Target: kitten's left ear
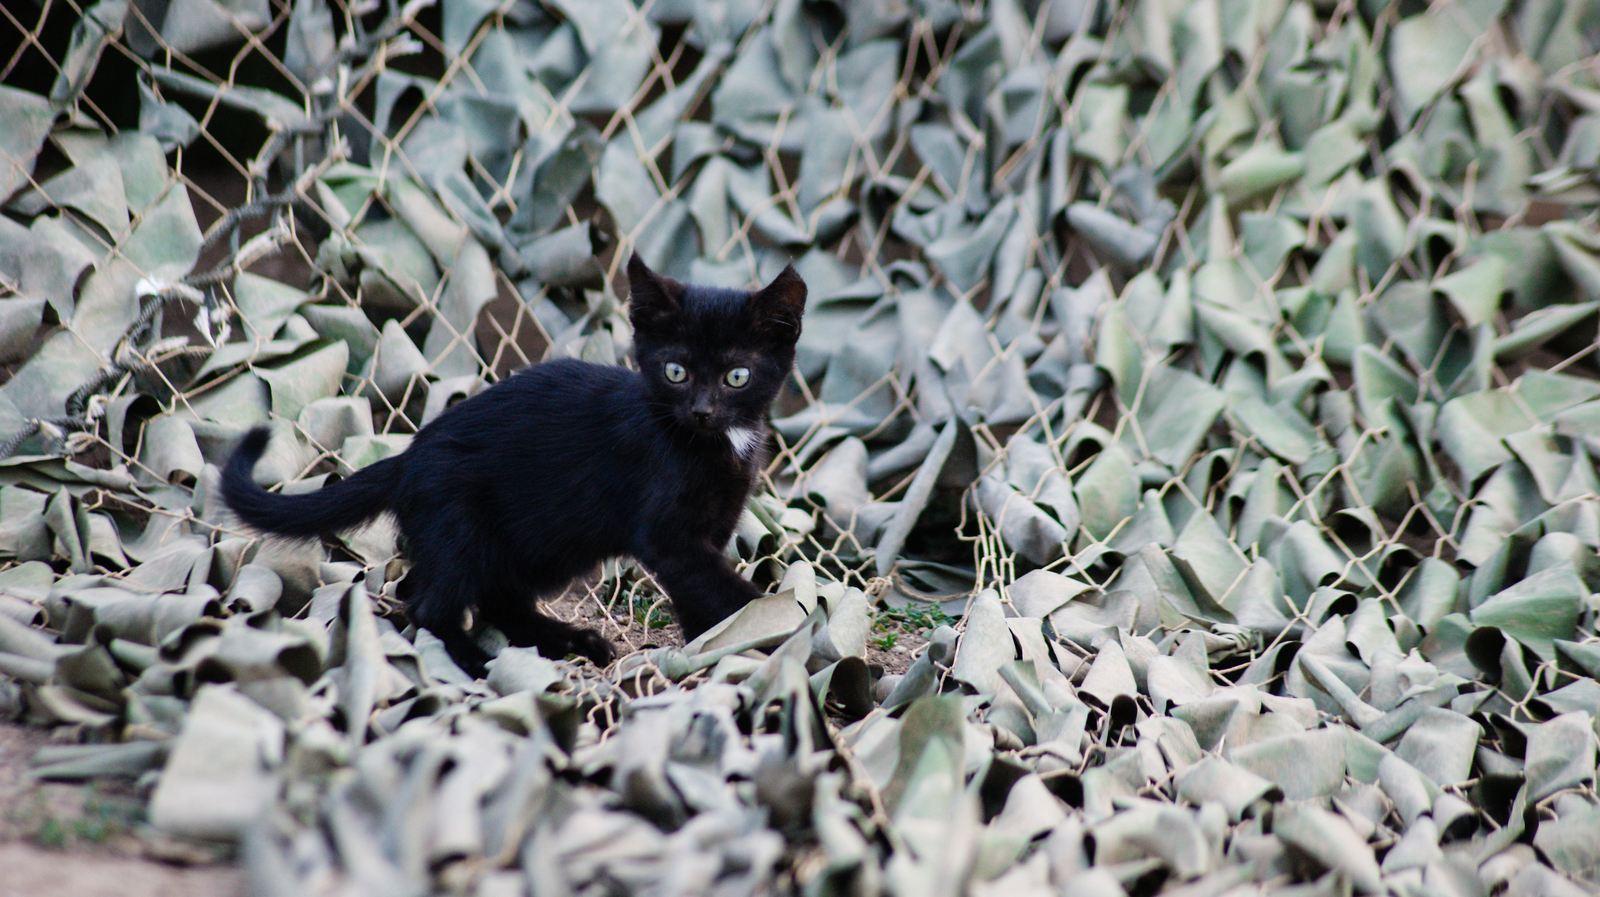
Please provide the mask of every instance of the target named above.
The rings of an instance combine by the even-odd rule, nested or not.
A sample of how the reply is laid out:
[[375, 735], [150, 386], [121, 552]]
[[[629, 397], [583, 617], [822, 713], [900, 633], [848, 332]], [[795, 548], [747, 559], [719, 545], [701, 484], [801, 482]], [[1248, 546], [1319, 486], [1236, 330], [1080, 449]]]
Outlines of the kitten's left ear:
[[627, 268], [630, 284], [629, 311], [630, 322], [636, 330], [659, 332], [668, 328], [671, 321], [682, 311], [682, 299], [687, 287], [674, 279], [658, 274], [649, 268], [638, 254], [634, 253], [630, 258]]
[[773, 339], [793, 342], [798, 339], [807, 296], [807, 286], [791, 265], [787, 265], [772, 282], [752, 295], [748, 307], [753, 318], [752, 327], [756, 332]]

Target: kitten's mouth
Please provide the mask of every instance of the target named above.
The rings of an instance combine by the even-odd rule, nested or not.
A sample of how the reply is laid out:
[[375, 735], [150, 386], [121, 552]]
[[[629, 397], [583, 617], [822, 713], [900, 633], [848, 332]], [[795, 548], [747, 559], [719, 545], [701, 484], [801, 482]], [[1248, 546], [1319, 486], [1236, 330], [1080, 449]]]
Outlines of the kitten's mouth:
[[726, 429], [725, 424], [717, 418], [710, 416], [703, 416], [692, 413], [679, 415], [679, 420], [692, 430], [705, 435], [718, 435]]

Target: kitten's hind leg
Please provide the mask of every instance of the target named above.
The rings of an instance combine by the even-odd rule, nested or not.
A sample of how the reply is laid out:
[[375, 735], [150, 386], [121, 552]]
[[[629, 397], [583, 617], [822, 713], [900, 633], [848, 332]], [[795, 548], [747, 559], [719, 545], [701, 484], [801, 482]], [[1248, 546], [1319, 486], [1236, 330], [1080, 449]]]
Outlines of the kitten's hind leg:
[[460, 578], [434, 577], [427, 573], [431, 568], [414, 559], [412, 568], [403, 581], [402, 596], [406, 602], [408, 616], [417, 625], [428, 630], [443, 642], [451, 658], [469, 677], [482, 678], [486, 676], [486, 663], [491, 657], [464, 628], [465, 610], [473, 605], [473, 597]]
[[610, 641], [596, 631], [575, 626], [540, 613], [524, 600], [514, 599], [483, 603], [479, 606], [487, 620], [506, 635], [510, 644], [520, 647], [536, 647], [544, 657], [557, 659], [576, 654], [587, 657], [599, 666], [607, 666], [616, 654]]

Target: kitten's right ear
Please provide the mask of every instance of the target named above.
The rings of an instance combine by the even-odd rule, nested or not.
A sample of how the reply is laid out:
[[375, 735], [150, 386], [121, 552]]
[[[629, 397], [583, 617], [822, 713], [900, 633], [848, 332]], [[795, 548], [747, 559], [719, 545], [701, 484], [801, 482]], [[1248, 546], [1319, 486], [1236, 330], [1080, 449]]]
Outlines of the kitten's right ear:
[[752, 294], [748, 308], [754, 319], [751, 324], [753, 330], [775, 341], [793, 344], [799, 338], [808, 290], [806, 285], [792, 265], [787, 265], [771, 283]]
[[682, 310], [682, 298], [686, 290], [683, 284], [671, 278], [660, 275], [650, 269], [636, 251], [631, 255], [627, 268], [630, 283], [629, 318], [634, 329], [650, 332], [659, 332], [667, 328]]

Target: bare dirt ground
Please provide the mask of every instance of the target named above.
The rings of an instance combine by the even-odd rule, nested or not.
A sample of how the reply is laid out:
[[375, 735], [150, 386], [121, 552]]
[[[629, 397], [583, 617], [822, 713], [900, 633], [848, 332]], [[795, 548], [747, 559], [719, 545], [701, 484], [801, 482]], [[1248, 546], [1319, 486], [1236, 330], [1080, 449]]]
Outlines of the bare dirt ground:
[[[619, 657], [636, 650], [658, 647], [681, 647], [684, 643], [682, 632], [672, 617], [670, 606], [664, 601], [631, 605], [626, 597], [606, 592], [596, 575], [574, 583], [560, 596], [541, 602], [541, 611], [553, 617], [575, 625], [598, 630], [610, 640]], [[869, 640], [866, 659], [868, 663], [882, 667], [885, 674], [904, 674], [915, 656], [927, 642], [927, 632], [919, 626], [880, 616], [879, 625]]]
[[48, 730], [0, 722], [0, 897], [241, 897], [245, 893], [242, 874], [235, 864], [183, 866], [151, 858], [152, 847], [135, 834], [145, 802], [129, 783], [103, 782], [81, 785], [36, 782], [27, 775], [31, 755], [52, 740]]

